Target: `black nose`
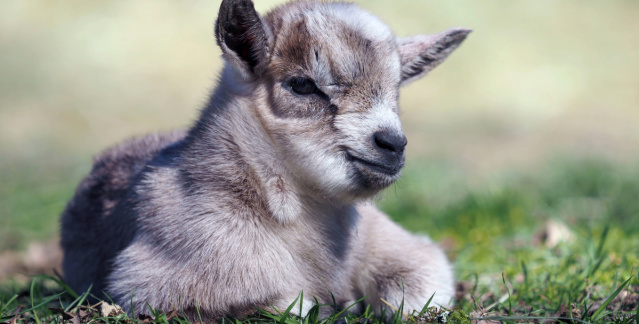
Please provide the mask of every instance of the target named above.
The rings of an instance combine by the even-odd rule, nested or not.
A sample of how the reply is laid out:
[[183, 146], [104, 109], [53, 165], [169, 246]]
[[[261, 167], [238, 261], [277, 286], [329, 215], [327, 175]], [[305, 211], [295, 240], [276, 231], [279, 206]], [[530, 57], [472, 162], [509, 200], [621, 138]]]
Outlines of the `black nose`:
[[403, 134], [399, 133], [392, 133], [388, 131], [378, 131], [373, 134], [373, 140], [374, 144], [378, 150], [389, 153], [394, 153], [398, 155], [403, 153], [405, 147], [407, 143], [407, 139]]

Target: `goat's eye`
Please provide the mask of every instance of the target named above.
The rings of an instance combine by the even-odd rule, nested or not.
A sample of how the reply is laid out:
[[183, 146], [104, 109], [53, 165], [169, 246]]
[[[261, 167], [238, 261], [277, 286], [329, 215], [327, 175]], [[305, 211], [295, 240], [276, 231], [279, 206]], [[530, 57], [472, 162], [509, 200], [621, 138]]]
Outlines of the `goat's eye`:
[[317, 87], [313, 81], [307, 78], [293, 78], [290, 82], [291, 89], [296, 93], [302, 95], [307, 95], [315, 93], [317, 89]]

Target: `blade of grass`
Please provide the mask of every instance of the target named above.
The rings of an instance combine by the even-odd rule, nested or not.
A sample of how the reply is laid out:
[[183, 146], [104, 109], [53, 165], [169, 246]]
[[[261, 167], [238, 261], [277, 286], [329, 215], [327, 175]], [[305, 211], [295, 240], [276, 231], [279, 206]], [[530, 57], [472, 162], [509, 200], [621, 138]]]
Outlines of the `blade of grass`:
[[283, 316], [283, 313], [281, 312], [276, 308], [272, 305], [270, 306], [276, 311], [279, 316]]
[[[35, 288], [36, 283], [36, 279], [33, 279], [31, 283], [30, 292], [30, 297], [31, 305], [33, 308], [34, 304]], [[34, 310], [33, 315], [37, 324], [41, 324], [41, 323], [37, 314]]]
[[199, 319], [200, 323], [204, 323], [202, 319], [201, 314], [199, 309], [199, 305], [197, 300], [195, 300], [196, 311]]
[[[284, 320], [283, 314], [278, 311], [275, 309], [278, 313], [278, 315], [275, 315], [263, 309], [259, 308], [256, 309], [261, 313], [261, 315], [270, 319], [275, 323], [281, 322], [283, 319], [286, 324], [300, 324], [290, 319], [286, 319]], [[311, 322], [314, 323], [318, 323], [316, 322]]]
[[320, 304], [316, 297], [313, 297], [315, 302], [315, 304], [311, 309], [307, 315], [308, 319], [310, 322], [311, 323], [318, 323], [319, 319], [319, 312]]
[[336, 299], [332, 292], [331, 291], [332, 304], [334, 309], [334, 313], [337, 312], [337, 306]]
[[593, 305], [587, 306], [587, 302], [585, 305], [584, 303], [582, 314], [581, 320], [585, 320], [591, 309]]
[[17, 315], [23, 314], [30, 311], [37, 309], [64, 295], [65, 293], [66, 292], [62, 292], [48, 298], [44, 301], [28, 309], [20, 311], [19, 313], [15, 314], [10, 317], [4, 317], [0, 318], [0, 322], [6, 321], [7, 320]]
[[404, 317], [408, 318], [408, 316], [407, 315], [403, 313], [404, 303], [405, 302], [404, 297], [404, 284], [402, 279], [401, 283], [402, 289], [402, 298], [399, 307], [397, 307], [396, 311], [392, 318], [392, 323], [397, 324], [401, 324]]
[[528, 275], [528, 271], [527, 266], [524, 260], [522, 260], [521, 263], [521, 265], [524, 277], [524, 290], [527, 291], [528, 289], [528, 282], [529, 278]]
[[256, 308], [261, 314], [261, 315], [272, 319], [276, 322], [281, 318], [261, 308]]
[[363, 314], [364, 318], [370, 318], [371, 316], [371, 310], [370, 305], [366, 305], [366, 307]]
[[603, 250], [607, 237], [610, 227], [609, 225], [606, 225], [602, 233], [598, 247], [595, 255], [596, 259], [599, 259], [602, 255]]
[[92, 288], [92, 284], [91, 284], [86, 292], [80, 296], [79, 301], [76, 306], [77, 307], [81, 306], [86, 300], [87, 299]]
[[303, 290], [300, 292], [300, 296], [299, 311], [299, 316], [301, 317], [306, 315], [304, 314], [303, 313], [303, 299], [304, 295]]
[[508, 313], [510, 316], [512, 313], [512, 307], [511, 296], [509, 288], [507, 284], [506, 285], [505, 276], [503, 272], [502, 273], [502, 279], [507, 291], [508, 297], [509, 306]]
[[303, 320], [304, 323], [317, 323], [319, 318], [319, 305], [317, 304], [310, 309], [306, 315]]
[[349, 309], [356, 305], [364, 300], [365, 300], [366, 297], [363, 297], [350, 305], [338, 313], [334, 315], [334, 318], [338, 318], [338, 317]]
[[65, 308], [65, 312], [68, 312], [75, 307], [79, 306], [80, 304], [84, 302], [90, 293], [91, 289], [92, 289], [92, 285], [91, 284], [86, 292], [76, 298], [75, 299], [74, 301]]
[[147, 302], [145, 306], [146, 306], [146, 307], [149, 311], [150, 312], [152, 317], [157, 318], [158, 316], [157, 312], [155, 311], [154, 310], [148, 302]]
[[12, 302], [18, 298], [18, 295], [16, 294], [14, 294], [7, 302], [2, 304], [2, 307], [0, 307], [0, 318], [3, 317], [4, 317], [4, 311]]
[[67, 291], [72, 298], [77, 299], [79, 296], [72, 288], [63, 281], [58, 278], [52, 276], [46, 275], [35, 275], [34, 278], [38, 278], [43, 279], [54, 281], [57, 285], [61, 286], [65, 291]]
[[285, 324], [287, 319], [288, 319], [290, 312], [292, 309], [296, 304], [300, 297], [299, 295], [288, 307], [285, 311], [280, 321], [280, 324]]
[[[503, 294], [498, 300], [484, 309], [484, 312], [488, 312], [498, 305], [504, 302], [508, 299], [509, 295], [507, 294]], [[481, 300], [481, 295], [480, 298]]]
[[587, 278], [591, 278], [600, 267], [607, 255], [608, 254], [605, 254], [600, 257], [597, 262], [591, 270], [586, 277]]
[[472, 290], [471, 291], [471, 295], [474, 295], [477, 290], [479, 282], [479, 277], [478, 273], [474, 272], [473, 273], [474, 281]]
[[592, 316], [593, 321], [597, 321], [600, 319], [605, 315], [601, 313], [606, 309], [606, 308], [609, 303], [617, 296], [630, 281], [633, 277], [630, 277], [623, 283], [607, 298], [595, 312]]
[[433, 293], [427, 302], [419, 313], [419, 316], [423, 315], [427, 310], [428, 309], [431, 302], [433, 298], [436, 293], [437, 292]]
[[178, 303], [179, 309], [183, 317], [185, 318], [187, 317], [184, 311], [184, 307], [182, 307], [181, 299], [181, 295], [179, 295], [178, 298]]
[[[133, 302], [133, 296], [134, 298], [135, 289], [131, 294], [130, 299], [130, 301], [131, 317], [134, 322], [136, 317], [135, 314], [135, 310]], [[197, 308], [197, 300], [196, 302], [196, 310]]]

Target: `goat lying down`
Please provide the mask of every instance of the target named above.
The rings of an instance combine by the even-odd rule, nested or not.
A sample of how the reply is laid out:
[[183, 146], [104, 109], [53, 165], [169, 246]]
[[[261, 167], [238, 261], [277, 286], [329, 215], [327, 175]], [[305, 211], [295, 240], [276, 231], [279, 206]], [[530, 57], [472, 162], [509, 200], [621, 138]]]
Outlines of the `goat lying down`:
[[404, 298], [405, 310], [420, 309], [433, 294], [433, 304], [448, 305], [454, 293], [452, 269], [441, 249], [426, 237], [413, 235], [395, 224], [368, 201], [377, 193], [396, 181], [404, 164], [406, 142], [398, 115], [398, 88], [424, 75], [444, 60], [465, 38], [471, 30], [456, 28], [437, 34], [398, 39], [380, 20], [351, 3], [296, 1], [283, 5], [260, 17], [250, 0], [223, 0], [214, 30], [226, 63], [217, 86], [197, 122], [187, 131], [152, 135], [130, 140], [100, 154], [61, 217], [64, 279], [78, 292], [90, 290], [98, 297], [107, 296], [127, 310], [147, 314], [150, 308], [169, 311], [175, 308], [196, 319], [197, 313], [211, 321], [227, 315], [245, 316], [260, 308], [285, 310], [303, 290], [303, 314], [315, 303], [332, 303], [332, 295], [342, 308], [362, 298], [376, 313], [387, 307], [380, 298], [398, 306]]

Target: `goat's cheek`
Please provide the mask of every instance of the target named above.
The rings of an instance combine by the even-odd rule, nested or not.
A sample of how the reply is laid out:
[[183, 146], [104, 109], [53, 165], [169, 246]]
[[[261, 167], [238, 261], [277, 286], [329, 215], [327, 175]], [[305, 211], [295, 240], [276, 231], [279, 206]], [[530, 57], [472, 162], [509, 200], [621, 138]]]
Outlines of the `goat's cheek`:
[[336, 147], [334, 138], [323, 136], [304, 136], [296, 141], [292, 142], [290, 148], [295, 154], [293, 158], [299, 170], [305, 170], [302, 172], [312, 179], [322, 187], [339, 187], [344, 185], [344, 183], [348, 183], [344, 160], [339, 151]]
[[348, 114], [344, 115], [338, 115], [334, 121], [334, 127], [337, 133], [340, 134], [344, 142], [343, 144], [353, 149], [360, 149], [366, 141], [365, 140], [369, 131], [369, 123], [366, 122], [366, 116], [361, 116], [354, 114]]

